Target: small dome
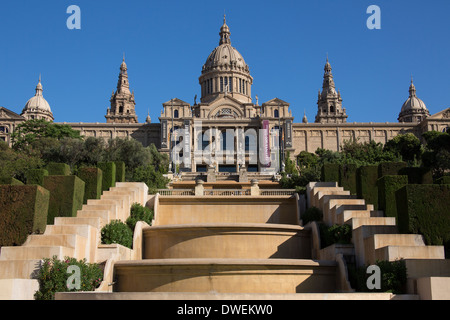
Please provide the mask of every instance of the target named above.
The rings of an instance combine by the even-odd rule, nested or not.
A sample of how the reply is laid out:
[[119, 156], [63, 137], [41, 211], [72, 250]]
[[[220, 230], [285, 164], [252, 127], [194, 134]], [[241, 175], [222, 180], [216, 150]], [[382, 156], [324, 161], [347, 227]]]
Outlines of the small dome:
[[411, 84], [409, 90], [410, 95], [403, 105], [400, 112], [398, 120], [401, 122], [419, 122], [429, 116], [430, 114], [425, 104], [422, 100], [417, 97], [416, 93], [416, 89], [411, 79]]
[[36, 87], [36, 92], [35, 96], [34, 96], [28, 100], [22, 112], [22, 114], [28, 112], [36, 112], [38, 111], [51, 114], [51, 110], [50, 106], [43, 96], [43, 88], [40, 79], [39, 82]]

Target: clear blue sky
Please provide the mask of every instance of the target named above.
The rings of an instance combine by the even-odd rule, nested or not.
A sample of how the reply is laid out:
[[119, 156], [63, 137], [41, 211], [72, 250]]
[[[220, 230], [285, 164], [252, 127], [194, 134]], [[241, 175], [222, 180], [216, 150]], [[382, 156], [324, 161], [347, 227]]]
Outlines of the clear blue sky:
[[[289, 102], [296, 122], [301, 122], [304, 109], [310, 121], [314, 121], [317, 107], [317, 94], [322, 85], [323, 71], [327, 52], [330, 59], [337, 88], [341, 91], [349, 122], [395, 122], [403, 102], [407, 99], [411, 73], [417, 89], [417, 94], [426, 104], [432, 115], [450, 106], [450, 22], [450, 0], [421, 1], [413, 0], [360, 0], [258, 1], [240, 0], [214, 1], [210, 0], [190, 1], [45, 0], [41, 1], [19, 0], [3, 0], [0, 9], [1, 65], [0, 88], [0, 105], [20, 113], [27, 100], [32, 96], [40, 73], [44, 89], [44, 96], [50, 104], [56, 122], [104, 122], [112, 90], [116, 88], [120, 64], [125, 51], [131, 89], [135, 91], [137, 114], [140, 122], [144, 122], [149, 109], [153, 122], [157, 122], [164, 102], [176, 97], [192, 104], [196, 93], [200, 98], [200, 87], [198, 81], [202, 66], [210, 53], [219, 43], [219, 32], [225, 10], [233, 44], [243, 56], [254, 78], [253, 97], [258, 94], [260, 103], [276, 97]], [[81, 8], [81, 30], [70, 30], [66, 28], [67, 7], [74, 4]], [[365, 26], [369, 15], [365, 12], [371, 3], [381, 7], [381, 30], [370, 30]]]

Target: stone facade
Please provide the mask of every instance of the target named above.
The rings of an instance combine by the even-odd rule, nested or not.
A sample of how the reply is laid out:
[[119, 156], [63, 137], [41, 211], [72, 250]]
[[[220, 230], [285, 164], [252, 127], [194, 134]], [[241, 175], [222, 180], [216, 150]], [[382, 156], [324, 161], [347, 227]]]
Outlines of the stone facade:
[[[317, 112], [314, 123], [309, 123], [305, 115], [300, 123], [295, 123], [289, 103], [277, 97], [260, 104], [258, 95], [253, 102], [251, 91], [253, 81], [249, 67], [240, 53], [231, 44], [231, 33], [225, 18], [219, 34], [219, 44], [208, 56], [202, 68], [199, 82], [201, 89], [201, 98], [192, 105], [177, 98], [173, 98], [163, 104], [158, 123], [152, 123], [149, 115], [144, 123], [139, 123], [136, 115], [134, 95], [130, 90], [126, 63], [124, 58], [120, 67], [117, 91], [113, 91], [105, 117], [107, 123], [66, 123], [86, 136], [102, 137], [106, 139], [117, 138], [134, 138], [146, 146], [153, 143], [162, 152], [170, 154], [174, 169], [177, 161], [183, 159], [178, 165], [184, 171], [205, 172], [211, 169], [215, 171], [238, 172], [244, 167], [249, 172], [273, 172], [281, 168], [287, 150], [293, 158], [302, 151], [314, 152], [319, 148], [338, 151], [345, 140], [356, 139], [362, 142], [371, 141], [385, 143], [399, 134], [412, 133], [420, 138], [423, 132], [434, 130], [443, 131], [450, 127], [450, 107], [431, 116], [423, 101], [418, 98], [412, 79], [408, 98], [401, 108], [398, 123], [349, 123], [341, 94], [336, 88], [331, 65], [327, 57], [322, 88], [318, 95]], [[42, 113], [34, 118], [42, 118], [44, 111], [50, 112], [45, 119], [53, 121], [49, 105], [42, 96], [42, 87], [40, 79], [35, 96], [28, 102], [21, 115], [0, 106], [0, 138], [11, 145], [10, 135], [18, 124], [30, 118], [31, 106]], [[171, 154], [171, 149], [178, 152]]]

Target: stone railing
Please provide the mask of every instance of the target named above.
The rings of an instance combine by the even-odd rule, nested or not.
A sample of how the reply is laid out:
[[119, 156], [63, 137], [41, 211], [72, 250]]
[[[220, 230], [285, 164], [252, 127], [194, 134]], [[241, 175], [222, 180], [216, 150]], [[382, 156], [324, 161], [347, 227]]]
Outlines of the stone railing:
[[157, 192], [162, 196], [190, 196], [195, 195], [195, 190], [193, 189], [159, 189]]
[[250, 189], [204, 189], [203, 194], [203, 195], [208, 196], [242, 196], [247, 195], [245, 196], [251, 195], [251, 193]]
[[251, 187], [248, 189], [205, 189], [203, 185], [205, 183], [201, 180], [198, 180], [194, 189], [162, 189], [158, 190], [159, 196], [291, 196], [295, 194], [295, 189], [260, 189], [257, 180], [252, 180]]

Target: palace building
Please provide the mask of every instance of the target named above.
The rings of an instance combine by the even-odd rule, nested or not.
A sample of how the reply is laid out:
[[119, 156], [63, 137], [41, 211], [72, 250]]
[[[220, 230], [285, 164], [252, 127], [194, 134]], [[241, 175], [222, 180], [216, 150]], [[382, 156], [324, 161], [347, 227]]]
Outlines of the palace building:
[[[409, 89], [409, 94], [403, 106], [399, 106], [398, 123], [347, 123], [348, 115], [340, 92], [336, 90], [335, 80], [330, 62], [326, 58], [322, 88], [318, 93], [317, 112], [314, 122], [309, 122], [305, 115], [300, 122], [294, 122], [290, 104], [277, 97], [260, 104], [258, 97], [252, 98], [253, 79], [249, 66], [236, 48], [232, 46], [231, 33], [224, 17], [219, 34], [219, 43], [206, 58], [199, 77], [201, 92], [200, 100], [192, 105], [175, 97], [163, 103], [159, 122], [153, 123], [148, 115], [144, 122], [139, 122], [135, 110], [136, 104], [128, 77], [128, 68], [124, 57], [121, 66], [116, 90], [112, 92], [104, 123], [66, 123], [86, 136], [101, 137], [107, 139], [119, 137], [136, 139], [146, 146], [153, 144], [162, 152], [170, 154], [174, 166], [178, 165], [181, 171], [204, 172], [211, 168], [218, 172], [239, 172], [241, 167], [250, 172], [276, 172], [282, 168], [286, 151], [293, 158], [303, 151], [314, 152], [319, 148], [337, 151], [345, 140], [355, 139], [385, 143], [399, 134], [412, 133], [420, 138], [423, 132], [434, 130], [443, 131], [450, 127], [450, 107], [430, 116], [424, 101], [418, 98], [412, 79]], [[50, 106], [43, 96], [43, 86], [40, 78], [34, 95], [25, 105], [20, 115], [4, 107], [0, 107], [0, 139], [11, 145], [10, 136], [18, 124], [29, 119], [39, 119], [54, 120]]]

